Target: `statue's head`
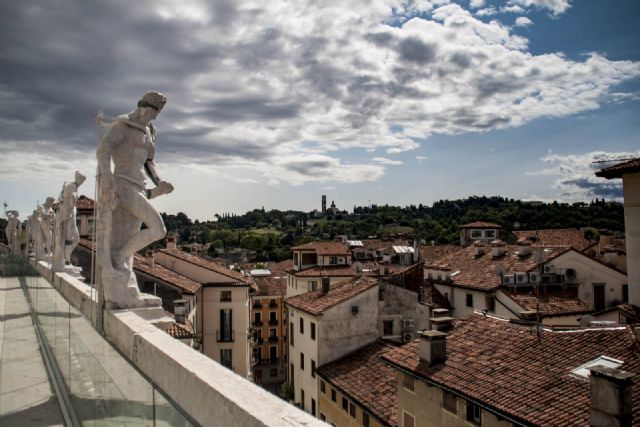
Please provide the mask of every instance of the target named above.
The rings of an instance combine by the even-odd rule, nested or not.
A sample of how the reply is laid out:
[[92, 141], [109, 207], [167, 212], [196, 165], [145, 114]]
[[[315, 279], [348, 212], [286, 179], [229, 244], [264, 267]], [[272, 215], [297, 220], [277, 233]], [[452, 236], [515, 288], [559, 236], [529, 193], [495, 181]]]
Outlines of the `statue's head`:
[[44, 207], [49, 208], [55, 203], [55, 198], [53, 197], [47, 197], [47, 198], [44, 204], [43, 205]]
[[166, 103], [166, 96], [161, 93], [157, 91], [147, 91], [140, 100], [137, 105], [138, 108], [151, 108], [159, 113], [162, 109]]
[[81, 173], [80, 171], [76, 171], [75, 174], [75, 182], [78, 186], [82, 184], [86, 179], [86, 176]]

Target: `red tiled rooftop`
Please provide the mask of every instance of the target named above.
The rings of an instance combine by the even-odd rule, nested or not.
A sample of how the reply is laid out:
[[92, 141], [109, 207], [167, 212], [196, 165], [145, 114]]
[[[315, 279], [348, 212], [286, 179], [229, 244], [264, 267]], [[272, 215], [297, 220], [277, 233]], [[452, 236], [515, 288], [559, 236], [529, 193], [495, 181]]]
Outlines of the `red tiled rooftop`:
[[93, 210], [95, 205], [94, 200], [84, 195], [80, 195], [76, 201], [76, 209], [81, 210]]
[[561, 315], [576, 314], [582, 314], [590, 313], [594, 311], [593, 307], [577, 298], [566, 293], [544, 293], [540, 295], [539, 302], [534, 293], [513, 293], [507, 292], [507, 295], [526, 311], [536, 311], [538, 306], [542, 317], [549, 317]]
[[620, 163], [604, 168], [597, 172], [596, 171], [596, 176], [605, 178], [609, 179], [616, 178], [621, 178], [624, 174], [631, 173], [636, 173], [640, 172], [640, 158], [636, 158], [625, 162]]
[[424, 246], [419, 248], [421, 260], [427, 263], [433, 263], [462, 249], [460, 246], [454, 245], [436, 245], [434, 246]]
[[285, 300], [286, 304], [292, 307], [306, 312], [312, 315], [320, 315], [326, 310], [363, 292], [377, 285], [378, 281], [369, 277], [360, 276], [332, 285], [329, 291], [324, 295], [321, 290], [308, 292], [298, 295], [290, 297]]
[[193, 264], [228, 277], [236, 281], [240, 284], [244, 285], [248, 284], [248, 280], [241, 274], [228, 268], [221, 264], [198, 256], [192, 255], [178, 249], [161, 249], [160, 252]]
[[363, 406], [371, 413], [388, 425], [397, 425], [397, 410], [396, 371], [378, 357], [394, 347], [380, 341], [376, 341], [338, 360], [318, 368], [318, 375], [326, 380]]
[[179, 274], [158, 264], [151, 265], [147, 264], [144, 257], [135, 254], [134, 259], [134, 269], [145, 274], [175, 286], [190, 294], [194, 294], [200, 290], [202, 286], [200, 283]]
[[513, 234], [519, 239], [525, 239], [530, 241], [535, 245], [539, 245], [547, 247], [573, 247], [580, 251], [583, 251], [593, 243], [584, 237], [583, 233], [574, 228], [568, 228], [564, 229], [553, 229], [533, 230], [513, 231]]
[[[589, 381], [576, 378], [570, 374], [572, 370], [603, 355], [624, 361], [621, 369], [640, 375], [640, 330], [630, 327], [587, 329], [564, 331], [541, 330], [539, 342], [535, 330], [528, 326], [518, 325], [496, 318], [475, 314], [462, 321], [457, 321], [454, 329], [447, 337], [447, 360], [434, 366], [429, 366], [420, 360], [417, 340], [399, 348], [391, 350], [380, 357], [397, 367], [410, 372], [437, 385], [444, 386], [464, 396], [498, 411], [523, 423], [537, 425], [589, 425], [590, 402]], [[633, 381], [633, 425], [640, 425], [640, 381]]]
[[478, 221], [470, 223], [459, 226], [459, 228], [482, 228], [499, 229], [503, 228], [499, 225], [494, 223], [479, 221]]
[[179, 339], [187, 339], [194, 338], [194, 335], [192, 327], [190, 324], [181, 324], [175, 323], [166, 330], [167, 333], [174, 338]]
[[316, 266], [301, 270], [290, 270], [287, 272], [297, 277], [351, 277], [356, 275], [356, 274], [349, 265], [339, 265], [337, 266]]
[[285, 277], [273, 278], [275, 277], [255, 277], [254, 281], [257, 291], [255, 295], [258, 296], [282, 296], [286, 295], [287, 278]]
[[292, 247], [291, 250], [313, 250], [319, 255], [328, 255], [343, 256], [350, 255], [350, 252], [346, 244], [341, 242], [311, 242], [308, 243]]
[[[507, 274], [511, 274], [519, 272], [527, 272], [537, 268], [537, 252], [534, 248], [529, 255], [517, 256], [518, 246], [512, 245], [506, 245], [504, 255], [496, 258], [492, 257], [492, 247], [486, 247], [483, 255], [475, 256], [476, 247], [470, 246], [441, 259], [434, 263], [426, 265], [426, 269], [449, 269], [453, 272], [459, 271], [452, 279], [452, 283], [462, 287], [484, 290], [494, 290], [502, 285], [502, 278], [497, 271], [498, 266], [502, 267]], [[547, 261], [569, 250], [565, 248], [550, 248], [544, 251], [544, 260]]]
[[290, 258], [286, 260], [276, 263], [271, 263], [270, 268], [273, 277], [286, 277], [286, 271], [292, 269], [293, 269], [293, 260]]

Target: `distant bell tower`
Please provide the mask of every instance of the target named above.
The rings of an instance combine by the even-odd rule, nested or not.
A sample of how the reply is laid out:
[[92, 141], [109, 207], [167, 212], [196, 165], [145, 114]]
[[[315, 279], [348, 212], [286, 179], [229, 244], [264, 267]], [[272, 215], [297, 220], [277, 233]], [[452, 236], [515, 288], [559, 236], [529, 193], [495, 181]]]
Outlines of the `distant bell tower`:
[[322, 213], [326, 213], [326, 195], [322, 195], [322, 210], [321, 208]]

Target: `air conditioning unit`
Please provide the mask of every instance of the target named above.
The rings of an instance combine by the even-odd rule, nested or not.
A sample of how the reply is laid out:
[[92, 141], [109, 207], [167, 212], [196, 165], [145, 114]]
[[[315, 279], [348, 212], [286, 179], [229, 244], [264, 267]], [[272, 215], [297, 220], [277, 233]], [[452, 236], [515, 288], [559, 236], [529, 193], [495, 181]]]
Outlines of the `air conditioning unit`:
[[529, 283], [528, 282], [528, 277], [527, 273], [523, 272], [519, 272], [521, 273], [516, 273], [515, 278], [516, 283], [520, 285]]
[[339, 257], [337, 258], [338, 264], [345, 264], [345, 258], [343, 257]]
[[529, 282], [532, 283], [539, 283], [540, 279], [540, 276], [538, 272], [530, 272], [529, 275]]
[[567, 268], [565, 271], [565, 275], [568, 280], [572, 280], [576, 278], [577, 274], [577, 273], [576, 269], [572, 268]]
[[408, 332], [404, 332], [402, 335], [402, 339], [403, 343], [406, 343], [412, 341], [413, 337], [412, 333]]
[[403, 329], [413, 329], [415, 325], [415, 323], [413, 319], [404, 319], [402, 323], [403, 327]]
[[512, 275], [506, 275], [504, 276], [503, 277], [503, 282], [501, 282], [505, 285], [511, 285], [515, 284], [515, 277]]
[[545, 274], [555, 274], [556, 271], [554, 265], [552, 265], [548, 264], [544, 266], [544, 270], [543, 268]]

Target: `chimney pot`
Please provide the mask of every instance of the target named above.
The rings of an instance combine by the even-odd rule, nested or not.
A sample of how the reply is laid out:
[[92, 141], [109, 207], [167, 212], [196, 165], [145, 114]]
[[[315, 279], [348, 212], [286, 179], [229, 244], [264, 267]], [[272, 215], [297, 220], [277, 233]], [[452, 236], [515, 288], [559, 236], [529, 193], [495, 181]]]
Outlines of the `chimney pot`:
[[419, 350], [420, 360], [426, 362], [430, 365], [434, 365], [446, 360], [446, 338], [447, 334], [443, 332], [434, 330], [427, 330], [419, 332]]
[[635, 374], [616, 369], [599, 365], [588, 369], [590, 370], [590, 396], [591, 410], [589, 422], [592, 427], [618, 426], [623, 427], [631, 427], [633, 415], [632, 400], [632, 379]]

